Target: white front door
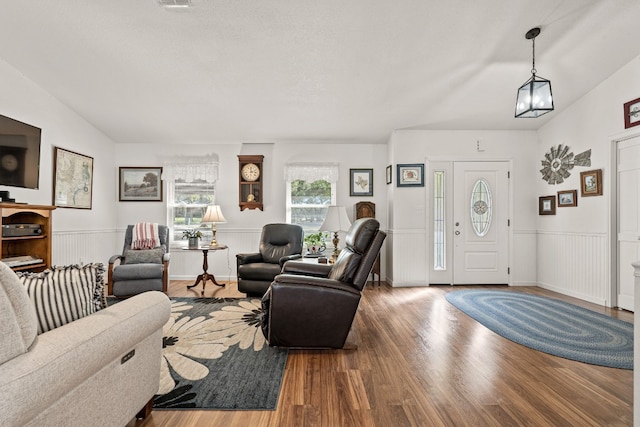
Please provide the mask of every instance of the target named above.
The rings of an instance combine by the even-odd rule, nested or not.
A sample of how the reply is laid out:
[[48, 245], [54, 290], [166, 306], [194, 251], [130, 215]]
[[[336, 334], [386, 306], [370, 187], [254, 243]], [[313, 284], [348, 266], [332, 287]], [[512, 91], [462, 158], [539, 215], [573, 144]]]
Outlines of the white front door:
[[509, 162], [455, 162], [454, 166], [452, 231], [453, 253], [453, 284], [507, 284], [509, 280], [509, 242], [508, 234], [509, 220]]
[[634, 270], [630, 263], [640, 260], [640, 137], [636, 137], [629, 140], [618, 142], [617, 156], [618, 162], [617, 167], [618, 207], [617, 205], [618, 221], [617, 248], [618, 252], [617, 285], [617, 306], [627, 310], [634, 311]]

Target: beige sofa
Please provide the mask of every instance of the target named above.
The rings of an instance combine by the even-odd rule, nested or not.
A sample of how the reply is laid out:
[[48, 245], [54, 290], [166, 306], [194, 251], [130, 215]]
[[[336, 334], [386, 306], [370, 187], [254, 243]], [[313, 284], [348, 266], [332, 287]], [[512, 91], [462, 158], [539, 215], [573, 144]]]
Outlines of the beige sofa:
[[147, 292], [37, 336], [36, 315], [26, 290], [15, 274], [4, 264], [0, 263], [0, 426], [124, 426], [138, 414], [147, 415], [151, 410], [154, 394], [158, 391], [162, 344], [162, 328], [170, 316], [170, 300], [162, 292]]

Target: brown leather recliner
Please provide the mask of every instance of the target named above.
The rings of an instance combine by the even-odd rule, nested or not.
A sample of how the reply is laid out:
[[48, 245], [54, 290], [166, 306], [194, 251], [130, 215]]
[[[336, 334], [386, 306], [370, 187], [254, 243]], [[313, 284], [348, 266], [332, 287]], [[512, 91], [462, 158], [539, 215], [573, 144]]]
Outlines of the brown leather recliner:
[[302, 258], [303, 240], [304, 233], [301, 226], [293, 224], [280, 223], [268, 224], [263, 227], [259, 247], [259, 253], [241, 253], [236, 255], [237, 263], [238, 291], [245, 293], [249, 296], [263, 296], [276, 275], [280, 274], [285, 261]]
[[276, 277], [262, 299], [263, 315], [262, 330], [270, 346], [310, 348], [342, 348], [347, 338], [360, 300], [361, 294], [386, 235], [379, 227], [378, 221], [372, 218], [365, 218], [354, 221], [346, 235], [345, 245], [334, 265], [315, 264], [292, 261], [285, 262], [282, 273]]

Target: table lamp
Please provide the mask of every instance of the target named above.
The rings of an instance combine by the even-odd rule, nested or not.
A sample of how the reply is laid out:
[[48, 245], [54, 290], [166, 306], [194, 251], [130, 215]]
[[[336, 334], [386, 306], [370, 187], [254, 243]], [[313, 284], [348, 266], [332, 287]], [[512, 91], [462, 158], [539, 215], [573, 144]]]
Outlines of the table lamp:
[[219, 205], [212, 205], [207, 207], [207, 209], [202, 219], [202, 223], [212, 223], [212, 239], [209, 246], [217, 246], [216, 235], [216, 223], [225, 223], [227, 222], [222, 213]]
[[338, 232], [343, 231], [347, 231], [351, 225], [351, 223], [348, 217], [344, 206], [332, 206], [328, 206], [328, 210], [324, 220], [319, 230], [333, 232], [334, 236], [332, 242], [334, 246], [331, 262], [334, 263], [338, 257], [339, 251], [338, 247], [339, 241]]

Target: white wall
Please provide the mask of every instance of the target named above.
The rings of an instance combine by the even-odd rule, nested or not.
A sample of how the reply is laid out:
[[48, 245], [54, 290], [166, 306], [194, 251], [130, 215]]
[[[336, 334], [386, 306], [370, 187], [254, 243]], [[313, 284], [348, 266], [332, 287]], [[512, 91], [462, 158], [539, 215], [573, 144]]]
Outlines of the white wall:
[[[538, 131], [540, 143], [535, 158], [541, 160], [551, 146], [568, 145], [575, 154], [591, 148], [591, 168], [577, 167], [571, 171], [571, 175], [563, 184], [549, 186], [538, 173], [536, 180], [536, 193], [540, 196], [557, 194], [559, 190], [577, 189], [580, 195], [580, 172], [595, 169], [603, 169], [604, 196], [578, 198], [578, 207], [558, 208], [556, 216], [540, 216], [537, 221], [538, 237], [538, 277], [540, 286], [600, 304], [611, 305], [613, 289], [611, 261], [616, 254], [611, 248], [611, 242], [615, 235], [610, 229], [611, 214], [609, 209], [615, 201], [614, 192], [615, 176], [612, 172], [612, 140], [632, 132], [624, 129], [623, 104], [640, 96], [640, 56], [611, 76], [582, 98], [562, 112], [554, 113], [555, 117]], [[562, 101], [560, 88], [554, 88], [558, 106]], [[634, 273], [629, 265], [629, 275]]]
[[[511, 284], [532, 284], [536, 283], [535, 258], [535, 224], [537, 213], [537, 199], [532, 191], [537, 166], [532, 160], [537, 148], [537, 137], [535, 132], [529, 131], [435, 131], [408, 130], [394, 132], [389, 142], [394, 164], [394, 173], [392, 193], [393, 204], [390, 209], [390, 233], [388, 267], [390, 273], [389, 280], [396, 286], [426, 286], [429, 282], [429, 271], [428, 248], [426, 244], [429, 240], [427, 221], [431, 178], [425, 173], [425, 188], [396, 188], [395, 166], [399, 163], [421, 163], [438, 160], [463, 160], [467, 161], [508, 160], [512, 161], [513, 215], [511, 223], [513, 236], [513, 257], [510, 261], [511, 271]], [[483, 151], [476, 150], [479, 140]]]
[[[114, 145], [112, 141], [77, 114], [37, 86], [4, 61], [0, 60], [0, 114], [24, 122], [42, 129], [39, 186], [38, 190], [4, 186], [0, 186], [0, 190], [10, 191], [11, 195], [16, 201], [32, 204], [51, 205], [53, 190], [53, 147], [59, 147], [93, 157], [94, 167], [92, 209], [81, 209], [59, 208], [53, 212], [53, 264], [64, 264], [93, 261], [105, 261], [113, 246], [113, 231], [115, 227], [115, 208], [112, 196], [114, 190], [113, 149]], [[83, 241], [81, 245], [72, 242]], [[95, 232], [100, 233], [96, 239]]]
[[[217, 241], [229, 246], [229, 253], [214, 253], [209, 255], [209, 270], [222, 280], [235, 279], [235, 253], [256, 251], [262, 226], [268, 223], [285, 221], [286, 217], [284, 168], [288, 162], [337, 162], [340, 166], [340, 176], [337, 186], [337, 205], [345, 205], [350, 219], [354, 220], [354, 205], [360, 201], [372, 201], [378, 206], [377, 217], [383, 229], [387, 226], [385, 179], [386, 145], [374, 144], [303, 144], [283, 143], [243, 144], [237, 141], [225, 144], [156, 145], [152, 144], [116, 144], [114, 171], [114, 184], [117, 179], [115, 172], [121, 166], [162, 166], [165, 160], [177, 156], [217, 155], [219, 160], [219, 176], [216, 188], [216, 203], [220, 205], [227, 222], [217, 226]], [[246, 210], [241, 212], [238, 203], [238, 154], [264, 154], [264, 210]], [[166, 199], [161, 202], [118, 202], [117, 186], [112, 196], [115, 202], [118, 231], [122, 234], [127, 224], [139, 221], [149, 221], [166, 222]], [[170, 274], [173, 279], [191, 279], [202, 271], [202, 253], [173, 250], [172, 255]], [[349, 197], [349, 168], [374, 168], [373, 197]]]

